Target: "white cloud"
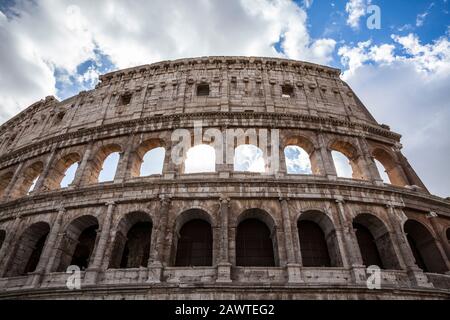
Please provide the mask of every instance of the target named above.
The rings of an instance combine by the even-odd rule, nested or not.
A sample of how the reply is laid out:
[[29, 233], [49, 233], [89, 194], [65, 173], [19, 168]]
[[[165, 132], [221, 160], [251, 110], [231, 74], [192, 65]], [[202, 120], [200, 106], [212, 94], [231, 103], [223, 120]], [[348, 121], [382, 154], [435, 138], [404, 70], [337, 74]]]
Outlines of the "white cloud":
[[434, 3], [431, 3], [428, 7], [426, 11], [417, 15], [416, 20], [416, 26], [419, 27], [423, 26], [424, 23], [426, 18], [430, 13], [431, 8], [434, 7]]
[[404, 152], [423, 181], [429, 187], [431, 192], [446, 197], [450, 195], [450, 171], [448, 167], [450, 160], [450, 131], [447, 126], [450, 121], [450, 109], [448, 103], [450, 99], [450, 41], [444, 37], [429, 44], [421, 44], [417, 36], [411, 34], [403, 37], [392, 36], [399, 53], [394, 54], [394, 45], [387, 45], [375, 46], [368, 42], [360, 43], [355, 47], [343, 46], [339, 51], [343, 62], [348, 68], [343, 77], [352, 87], [378, 121], [390, 124], [393, 130], [403, 135]]
[[358, 29], [360, 20], [366, 13], [367, 12], [367, 8], [370, 4], [372, 0], [350, 0], [346, 3], [345, 10], [348, 14], [347, 23], [351, 28]]
[[[96, 59], [96, 49], [108, 56], [118, 69], [162, 60], [193, 56], [216, 55], [237, 55], [282, 56], [274, 49], [274, 44], [280, 41], [287, 57], [321, 63], [329, 62], [336, 43], [331, 39], [311, 39], [306, 26], [307, 16], [304, 10], [292, 1], [284, 0], [240, 0], [209, 2], [203, 0], [107, 1], [82, 0], [75, 2], [68, 0], [44, 0], [37, 2], [18, 0], [8, 13], [8, 18], [0, 12], [0, 37], [1, 42], [0, 69], [2, 76], [0, 90], [0, 123], [33, 102], [47, 95], [55, 94], [55, 82], [67, 80], [67, 74], [74, 75], [77, 66], [89, 59]], [[95, 81], [97, 71], [93, 69], [81, 77]], [[60, 79], [54, 79], [55, 70], [59, 71]], [[313, 2], [307, 1], [308, 6]]]

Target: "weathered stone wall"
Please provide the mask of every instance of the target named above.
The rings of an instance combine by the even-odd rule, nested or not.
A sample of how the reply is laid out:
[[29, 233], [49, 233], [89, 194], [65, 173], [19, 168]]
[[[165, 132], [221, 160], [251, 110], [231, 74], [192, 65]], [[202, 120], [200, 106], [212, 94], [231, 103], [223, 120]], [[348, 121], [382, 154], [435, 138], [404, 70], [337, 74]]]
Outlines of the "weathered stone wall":
[[[447, 235], [450, 224], [450, 204], [448, 200], [431, 195], [401, 153], [400, 136], [376, 122], [347, 85], [339, 79], [339, 70], [296, 61], [262, 58], [211, 57], [164, 62], [118, 71], [102, 76], [97, 88], [61, 102], [48, 98], [33, 105], [0, 127], [0, 297], [79, 298], [439, 298], [449, 298], [450, 245]], [[204, 128], [216, 128], [223, 133], [232, 128], [280, 129], [280, 145], [280, 169], [272, 174], [234, 172], [231, 165], [217, 165], [214, 173], [185, 174], [182, 167], [169, 160], [172, 148], [171, 133], [178, 128], [193, 130], [195, 120], [201, 120]], [[236, 267], [236, 234], [239, 223], [247, 218], [259, 219], [270, 229], [275, 261], [274, 267]], [[199, 267], [175, 267], [174, 262], [181, 225], [193, 219], [204, 219], [212, 228], [212, 265]], [[332, 267], [303, 267], [297, 224], [301, 220], [314, 221], [324, 230]], [[148, 264], [137, 268], [122, 269], [116, 252], [123, 252], [129, 227], [140, 221], [152, 224]], [[385, 266], [381, 278], [382, 290], [368, 290], [366, 285], [367, 273], [353, 227], [355, 221], [371, 231]], [[65, 268], [70, 264], [82, 230], [99, 225], [87, 268], [82, 271], [82, 289], [73, 291], [67, 289]], [[424, 272], [417, 266], [404, 229], [406, 221], [416, 221], [423, 227], [423, 248], [431, 246], [433, 272]], [[287, 174], [283, 150], [286, 145], [298, 145], [308, 152], [312, 165], [313, 175]], [[25, 244], [32, 249], [38, 241], [33, 231], [37, 225], [50, 230], [35, 270], [22, 276], [15, 271], [27, 254], [22, 252]], [[162, 174], [139, 178], [138, 172], [144, 153], [157, 146], [165, 147], [166, 152]], [[348, 156], [357, 175], [352, 179], [338, 178], [331, 156], [332, 149]], [[97, 179], [104, 160], [112, 152], [120, 152], [120, 160], [114, 181], [98, 183]], [[61, 189], [59, 184], [68, 165], [80, 162], [74, 180], [69, 187]], [[393, 184], [383, 184], [373, 159], [383, 163]], [[209, 96], [197, 96], [196, 91], [200, 84], [209, 84]], [[292, 96], [282, 96], [283, 85], [293, 90]], [[37, 176], [36, 186], [29, 195], [26, 191]]]

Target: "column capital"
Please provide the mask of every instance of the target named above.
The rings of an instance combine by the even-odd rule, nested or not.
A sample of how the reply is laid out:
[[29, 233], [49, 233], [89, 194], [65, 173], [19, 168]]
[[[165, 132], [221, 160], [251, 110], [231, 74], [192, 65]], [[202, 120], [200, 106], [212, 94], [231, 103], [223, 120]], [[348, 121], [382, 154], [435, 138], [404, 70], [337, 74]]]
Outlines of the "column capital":
[[430, 211], [426, 216], [427, 219], [437, 218], [438, 216], [438, 214], [436, 212], [432, 211]]
[[161, 204], [165, 205], [163, 204], [169, 204], [172, 200], [170, 195], [164, 194], [159, 194], [158, 197], [161, 203]]
[[281, 202], [284, 201], [290, 201], [290, 198], [288, 197], [279, 196], [278, 200]]
[[344, 198], [340, 196], [338, 196], [334, 199], [336, 203], [340, 204], [344, 204], [345, 202]]
[[226, 204], [229, 208], [230, 204], [231, 199], [230, 198], [223, 195], [220, 195], [219, 201], [221, 205], [223, 204], [225, 205]]
[[67, 211], [67, 209], [63, 206], [62, 206], [58, 208], [58, 213], [65, 214]]
[[116, 204], [116, 202], [112, 200], [105, 202], [105, 205], [109, 207], [110, 206], [115, 206]]

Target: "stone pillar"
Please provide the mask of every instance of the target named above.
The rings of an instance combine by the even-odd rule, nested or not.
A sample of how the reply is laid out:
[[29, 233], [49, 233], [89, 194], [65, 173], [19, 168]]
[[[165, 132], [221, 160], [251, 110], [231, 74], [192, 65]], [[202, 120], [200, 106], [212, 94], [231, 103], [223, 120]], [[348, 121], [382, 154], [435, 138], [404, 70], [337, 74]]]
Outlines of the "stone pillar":
[[225, 197], [220, 197], [220, 233], [221, 237], [220, 242], [220, 260], [217, 267], [217, 277], [216, 282], [223, 283], [227, 283], [231, 282], [231, 265], [229, 255], [229, 230], [228, 225], [229, 219], [229, 215], [230, 199]]
[[161, 282], [161, 280], [163, 269], [163, 265], [165, 242], [165, 238], [167, 229], [168, 221], [168, 215], [170, 207], [171, 199], [163, 195], [160, 195], [160, 211], [158, 223], [157, 227], [155, 231], [157, 232], [156, 238], [156, 242], [151, 244], [149, 264], [148, 267], [148, 283], [157, 283]]
[[427, 215], [427, 217], [431, 223], [433, 230], [435, 233], [437, 237], [436, 238], [436, 243], [440, 252], [444, 259], [446, 263], [448, 271], [450, 271], [450, 261], [449, 263], [450, 255], [450, 247], [447, 240], [439, 226], [438, 218], [438, 214], [432, 211]]
[[10, 199], [10, 196], [11, 190], [15, 185], [22, 171], [23, 165], [24, 167], [24, 161], [20, 162], [15, 171], [12, 178], [3, 194], [3, 199], [8, 200], [6, 199]]
[[320, 133], [319, 132], [318, 137], [321, 158], [323, 162], [323, 164], [324, 172], [328, 179], [333, 181], [336, 180], [337, 176], [336, 170], [334, 164], [331, 153], [327, 146], [326, 145], [325, 140], [322, 134]]
[[44, 186], [44, 182], [46, 179], [48, 175], [49, 171], [53, 164], [53, 161], [55, 157], [56, 153], [56, 148], [54, 148], [48, 157], [43, 169], [43, 171], [40, 175], [32, 192], [33, 193], [35, 193], [40, 191], [44, 191], [46, 190], [42, 190]]
[[134, 145], [132, 141], [134, 140], [132, 135], [129, 140], [130, 141], [127, 145], [125, 150], [124, 151], [120, 153], [120, 158], [116, 173], [114, 178], [114, 182], [118, 183], [122, 183], [126, 178], [128, 173], [129, 173], [128, 167], [130, 156], [132, 152]]
[[7, 232], [1, 248], [0, 251], [0, 277], [4, 276], [5, 273], [8, 265], [9, 259], [10, 261], [11, 255], [14, 250], [11, 246], [15, 244], [14, 243], [16, 238], [17, 231], [18, 232], [21, 220], [21, 216], [17, 215], [11, 227], [9, 232]]
[[222, 86], [220, 94], [220, 111], [223, 112], [228, 112], [229, 110], [229, 85], [228, 72], [228, 68], [224, 67], [222, 71]]
[[342, 227], [342, 236], [337, 232], [338, 237], [343, 236], [343, 248], [345, 252], [343, 255], [343, 261], [345, 267], [346, 263], [351, 269], [352, 278], [353, 282], [360, 285], [366, 283], [366, 271], [363, 263], [358, 244], [355, 233], [353, 228], [352, 221], [348, 220], [345, 212], [344, 201], [342, 198], [337, 198], [336, 201], [338, 209], [340, 223]]
[[300, 283], [304, 282], [301, 276], [301, 265], [296, 262], [293, 240], [289, 207], [288, 203], [289, 199], [280, 197], [279, 200], [281, 209], [283, 226], [284, 238], [285, 243], [284, 244], [286, 250], [286, 254], [287, 262], [286, 267], [288, 275], [288, 283]]
[[101, 270], [102, 263], [110, 236], [110, 232], [113, 214], [114, 213], [115, 203], [112, 201], [106, 203], [107, 211], [102, 224], [98, 241], [94, 252], [93, 253], [93, 259], [86, 271], [85, 281], [89, 284], [93, 284], [96, 283], [98, 274]]
[[165, 179], [173, 179], [177, 176], [176, 175], [178, 169], [176, 165], [172, 160], [172, 145], [170, 140], [166, 144], [166, 151], [163, 166], [163, 175]]
[[77, 170], [73, 181], [70, 185], [69, 187], [71, 188], [75, 188], [79, 187], [84, 183], [83, 178], [84, 177], [88, 162], [89, 162], [91, 155], [93, 147], [93, 143], [91, 141], [87, 147], [84, 153], [83, 157], [79, 166]]
[[374, 160], [373, 156], [371, 154], [369, 146], [365, 138], [359, 138], [358, 141], [362, 151], [363, 156], [364, 155], [363, 159], [362, 164], [366, 166], [366, 168], [363, 168], [365, 175], [369, 175], [366, 178], [371, 181], [376, 185], [383, 186], [384, 184]]
[[51, 257], [53, 257], [56, 253], [56, 241], [60, 231], [62, 223], [63, 217], [66, 211], [63, 207], [58, 212], [58, 213], [53, 223], [52, 227], [48, 236], [44, 247], [38, 264], [36, 268], [35, 272], [33, 272], [33, 287], [37, 287], [41, 284], [44, 274], [47, 273], [47, 270], [52, 270], [49, 267], [49, 262]]
[[392, 204], [387, 204], [389, 221], [396, 237], [397, 242], [401, 253], [402, 258], [406, 266], [406, 270], [411, 283], [413, 286], [424, 287], [434, 287], [430, 282], [429, 284], [427, 277], [420, 268], [416, 265], [415, 260], [405, 234], [401, 226], [401, 219], [400, 219], [396, 209]]
[[272, 84], [272, 80], [268, 79], [268, 70], [264, 70], [262, 74], [263, 76], [263, 83], [265, 99], [266, 111], [269, 112], [273, 112], [275, 111], [274, 107], [274, 103], [272, 95], [272, 86], [276, 84], [273, 82]]

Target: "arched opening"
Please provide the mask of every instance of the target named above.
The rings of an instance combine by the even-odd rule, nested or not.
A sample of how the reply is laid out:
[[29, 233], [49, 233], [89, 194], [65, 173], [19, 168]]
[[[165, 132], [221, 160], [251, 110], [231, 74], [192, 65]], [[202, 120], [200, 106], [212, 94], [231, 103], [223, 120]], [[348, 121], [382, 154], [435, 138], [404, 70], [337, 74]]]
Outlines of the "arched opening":
[[449, 243], [450, 245], [450, 228], [447, 228], [446, 232], [446, 236], [447, 240]]
[[3, 196], [8, 186], [12, 179], [13, 175], [13, 173], [12, 172], [8, 172], [0, 176], [0, 198]]
[[87, 175], [86, 179], [88, 183], [92, 184], [104, 182], [113, 181], [114, 180], [120, 157], [120, 154], [122, 151], [120, 146], [116, 144], [112, 144], [100, 148], [94, 157], [90, 162], [90, 167], [87, 171]]
[[315, 222], [309, 221], [303, 220], [305, 221], [299, 221], [297, 226], [299, 235], [300, 246], [301, 250], [302, 262], [304, 267], [330, 267], [331, 263], [327, 245], [324, 233], [320, 227]]
[[81, 156], [77, 153], [71, 153], [64, 156], [55, 163], [47, 177], [45, 183], [46, 188], [50, 190], [55, 190], [55, 189], [68, 187], [72, 182], [75, 176], [76, 171], [78, 167], [79, 162], [81, 161]]
[[98, 220], [92, 216], [83, 216], [73, 220], [67, 228], [62, 242], [61, 255], [58, 271], [63, 272], [66, 270], [69, 265], [77, 265], [82, 270], [88, 268], [96, 241], [97, 235], [97, 231], [99, 228]]
[[354, 228], [362, 259], [365, 266], [375, 265], [381, 268], [384, 268], [380, 256], [378, 249], [376, 245], [374, 237], [368, 229], [362, 225], [357, 223], [353, 223], [353, 228]]
[[159, 174], [162, 174], [164, 165], [165, 155], [166, 151], [163, 145], [163, 142], [159, 139], [148, 139], [141, 143], [134, 153], [133, 151], [130, 156], [131, 157], [130, 164], [130, 177], [141, 177]]
[[255, 218], [249, 218], [240, 222], [237, 228], [236, 237], [236, 266], [266, 266], [268, 267], [275, 266], [274, 249], [274, 245], [272, 241], [271, 232], [265, 223]]
[[358, 215], [353, 222], [353, 226], [357, 239], [361, 255], [364, 265], [368, 266], [372, 265], [376, 265], [382, 269], [387, 269], [400, 270], [400, 265], [397, 256], [395, 252], [390, 234], [385, 224], [377, 217], [371, 214], [362, 213]]
[[130, 268], [147, 267], [149, 258], [152, 230], [153, 226], [149, 215], [143, 212], [134, 212], [128, 214], [119, 222], [115, 237], [113, 249], [110, 261], [109, 268]]
[[352, 178], [353, 176], [353, 171], [350, 160], [342, 153], [334, 150], [331, 152], [336, 171], [337, 176], [339, 177], [348, 178]]
[[202, 144], [193, 147], [188, 150], [186, 154], [186, 159], [184, 163], [184, 172], [187, 173], [215, 172], [216, 159], [215, 150], [212, 146]]
[[377, 168], [379, 174], [384, 183], [391, 184], [391, 182], [388, 174], [386, 169], [382, 163], [376, 159], [374, 159], [375, 164]]
[[11, 194], [11, 198], [17, 198], [28, 194], [34, 190], [37, 181], [42, 172], [43, 168], [43, 163], [39, 161], [40, 162], [36, 162], [25, 169], [18, 182], [16, 187], [12, 189]]
[[0, 251], [2, 247], [6, 236], [6, 234], [5, 230], [0, 230]]
[[243, 144], [235, 148], [234, 161], [234, 171], [248, 172], [265, 173], [265, 162], [263, 152], [261, 149], [254, 145], [248, 144]]
[[146, 152], [143, 158], [140, 170], [140, 176], [148, 176], [158, 174], [162, 174], [163, 170], [164, 161], [165, 155], [165, 149], [162, 147], [158, 147], [150, 150], [151, 151]]
[[390, 183], [397, 186], [404, 186], [408, 184], [405, 175], [401, 166], [397, 164], [395, 160], [393, 155], [392, 155], [387, 151], [381, 148], [376, 148], [372, 153], [380, 175], [385, 183]]
[[358, 179], [365, 179], [367, 178], [364, 172], [363, 167], [364, 163], [358, 155], [358, 151], [351, 143], [344, 141], [334, 141], [330, 146], [332, 156], [336, 171], [338, 177]]
[[406, 234], [408, 242], [416, 262], [417, 266], [425, 272], [440, 273], [444, 273], [448, 271], [444, 260], [431, 233], [420, 223], [414, 220], [408, 219], [404, 226], [404, 231]]
[[113, 181], [115, 176], [119, 161], [120, 157], [120, 156], [119, 152], [113, 152], [104, 160], [101, 171], [100, 170], [98, 182], [104, 182]]
[[24, 275], [35, 270], [37, 266], [49, 232], [50, 228], [48, 224], [44, 222], [38, 222], [27, 228], [22, 234], [14, 251], [14, 253], [6, 275], [10, 277]]
[[337, 237], [333, 223], [329, 217], [322, 212], [314, 210], [302, 212], [297, 223], [298, 237], [302, 262], [303, 266], [308, 267], [337, 267], [342, 266], [342, 261], [339, 249]]
[[302, 148], [295, 145], [290, 145], [285, 147], [284, 151], [286, 162], [286, 169], [288, 174], [313, 174], [312, 170], [310, 158], [308, 153]]
[[212, 245], [213, 241], [211, 224], [206, 221], [201, 219], [194, 219], [185, 223], [181, 228], [179, 232], [175, 262], [175, 266], [212, 266]]

